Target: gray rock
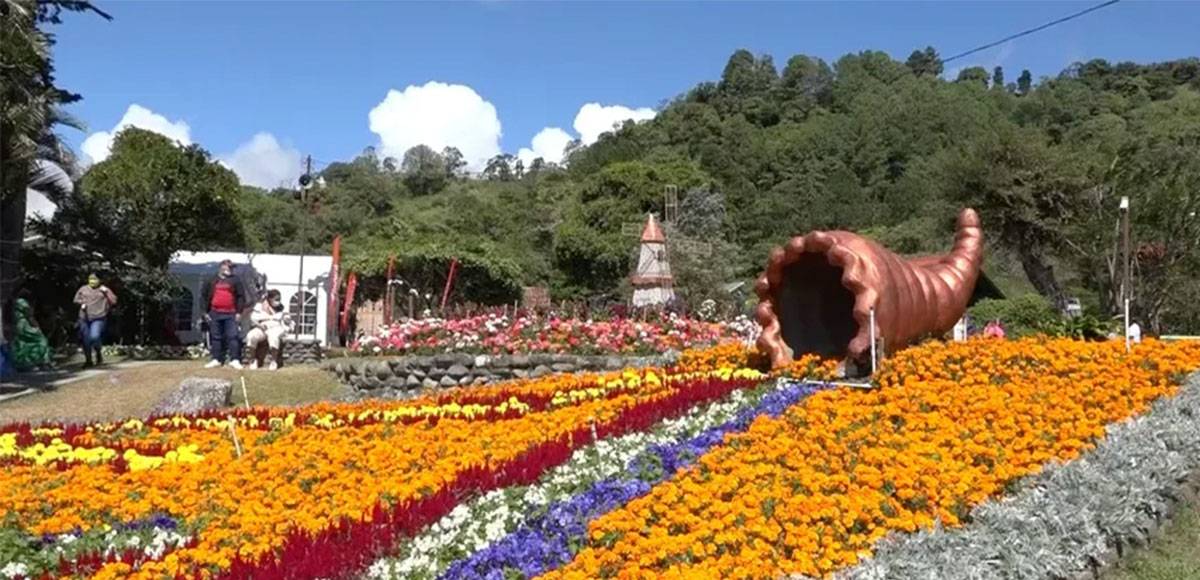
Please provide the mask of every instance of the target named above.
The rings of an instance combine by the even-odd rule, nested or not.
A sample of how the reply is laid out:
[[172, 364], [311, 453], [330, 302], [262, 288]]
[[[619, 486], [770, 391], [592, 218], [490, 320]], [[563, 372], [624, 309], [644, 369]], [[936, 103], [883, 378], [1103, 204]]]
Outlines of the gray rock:
[[158, 415], [187, 414], [225, 407], [231, 404], [232, 382], [227, 380], [210, 378], [189, 377], [184, 379], [178, 386], [155, 405], [153, 414]]
[[409, 374], [418, 378], [419, 379], [423, 379], [427, 377], [427, 373], [425, 369], [420, 368], [416, 367], [409, 368]]
[[462, 365], [462, 366], [470, 368], [474, 366], [475, 360], [475, 356], [470, 354], [462, 353], [457, 353], [453, 355], [454, 357], [454, 364]]
[[531, 360], [529, 356], [525, 355], [513, 355], [509, 360], [511, 367], [523, 369], [531, 366]]
[[551, 364], [575, 364], [576, 362], [575, 357], [567, 354], [552, 354], [550, 356]]
[[458, 385], [463, 386], [472, 384], [474, 377], [469, 375], [463, 377], [458, 381]]
[[533, 366], [547, 366], [555, 362], [554, 355], [538, 353], [540, 354], [534, 354], [529, 356], [530, 362]]
[[438, 382], [428, 378], [422, 379], [422, 387], [428, 389], [435, 388], [439, 386]]
[[529, 378], [530, 374], [528, 370], [521, 368], [512, 369], [512, 374], [515, 378], [522, 379]]
[[460, 364], [456, 364], [447, 369], [445, 374], [449, 377], [457, 380], [462, 378], [470, 373], [468, 368]]
[[373, 367], [373, 373], [375, 377], [381, 381], [384, 381], [394, 376], [390, 366], [385, 362], [378, 362]]
[[394, 390], [399, 391], [404, 389], [406, 385], [404, 379], [400, 377], [395, 376], [388, 379], [384, 384], [385, 388], [390, 390]]
[[434, 357], [433, 362], [437, 368], [447, 368], [456, 363], [456, 356], [449, 354], [439, 354]]
[[452, 387], [458, 385], [458, 381], [448, 376], [443, 376], [439, 382], [438, 385], [442, 387]]
[[484, 376], [477, 376], [471, 384], [477, 385], [481, 385], [488, 384], [490, 381], [488, 377]]
[[378, 379], [377, 377], [368, 375], [364, 377], [362, 384], [362, 388], [370, 390], [377, 389], [383, 386], [383, 382]]
[[609, 356], [604, 358], [604, 367], [610, 370], [618, 370], [624, 367], [625, 362], [621, 357], [615, 356]]
[[480, 368], [489, 367], [491, 363], [491, 357], [487, 355], [478, 355], [474, 357], [473, 364], [473, 368]]
[[507, 368], [511, 366], [511, 357], [505, 355], [501, 355], [492, 358], [490, 362], [489, 367], [495, 369], [500, 369]]
[[421, 386], [422, 383], [420, 379], [410, 374], [405, 381], [405, 388], [409, 390], [415, 389]]
[[530, 372], [529, 376], [532, 378], [537, 378], [551, 374], [552, 370], [548, 367], [544, 365], [539, 365]]
[[418, 368], [427, 369], [434, 366], [433, 357], [427, 356], [417, 356], [410, 359], [410, 368]]
[[556, 373], [569, 373], [576, 372], [577, 368], [574, 364], [564, 363], [555, 363], [551, 365], [551, 369]]
[[389, 366], [394, 373], [399, 374], [408, 368], [408, 361], [405, 359], [395, 359], [388, 361]]
[[436, 381], [444, 377], [447, 373], [446, 369], [439, 368], [435, 367], [430, 369], [427, 373], [427, 377]]

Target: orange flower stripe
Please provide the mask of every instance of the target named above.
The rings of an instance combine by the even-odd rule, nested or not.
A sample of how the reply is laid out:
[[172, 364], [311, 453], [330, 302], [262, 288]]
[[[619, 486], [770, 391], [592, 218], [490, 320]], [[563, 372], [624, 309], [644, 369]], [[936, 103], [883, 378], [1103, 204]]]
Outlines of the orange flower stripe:
[[1200, 367], [1200, 344], [1146, 341], [1127, 355], [1121, 342], [1091, 343], [1044, 339], [1012, 341], [978, 340], [950, 344], [932, 343], [896, 354], [879, 373], [877, 390], [838, 389], [815, 394], [775, 419], [763, 418], [644, 496], [591, 522], [587, 546], [565, 567], [542, 576], [549, 579], [638, 578], [775, 578], [786, 572], [820, 576], [856, 562], [886, 533], [930, 527], [937, 519], [949, 526], [959, 525], [969, 509], [1021, 477], [1038, 472], [1046, 462], [1072, 460], [1105, 434], [1105, 425], [1144, 412], [1155, 399], [1173, 394], [1184, 373]]
[[[70, 438], [71, 449], [124, 447], [128, 470], [118, 470], [101, 462], [78, 461], [65, 468], [32, 461], [0, 464], [0, 520], [18, 521], [27, 532], [36, 535], [97, 528], [162, 512], [199, 526], [195, 542], [132, 571], [122, 562], [105, 565], [97, 578], [129, 577], [158, 578], [226, 570], [235, 558], [256, 559], [277, 551], [290, 534], [315, 534], [342, 520], [363, 520], [379, 502], [394, 505], [428, 497], [467, 470], [506, 464], [539, 444], [563, 439], [587, 426], [610, 422], [635, 405], [663, 399], [701, 379], [747, 382], [763, 378], [761, 372], [698, 363], [668, 372], [655, 369], [596, 375], [557, 376], [472, 389], [401, 403], [320, 404], [302, 408], [257, 409], [234, 416], [234, 434], [226, 417], [168, 417], [79, 427], [50, 425], [0, 433], [14, 454]], [[455, 399], [485, 401], [480, 407], [505, 405], [519, 412], [495, 421], [472, 420], [475, 412]], [[411, 412], [424, 413], [421, 421], [404, 423], [389, 420]], [[135, 454], [143, 445], [167, 451], [157, 458]], [[526, 406], [525, 400], [545, 402], [540, 408]], [[17, 437], [39, 441], [17, 445]]]

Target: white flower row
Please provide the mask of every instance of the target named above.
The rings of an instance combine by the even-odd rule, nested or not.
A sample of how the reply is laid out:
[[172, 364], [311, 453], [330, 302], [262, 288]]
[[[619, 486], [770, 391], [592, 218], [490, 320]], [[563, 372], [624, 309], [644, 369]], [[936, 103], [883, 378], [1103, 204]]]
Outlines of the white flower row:
[[[99, 550], [106, 556], [123, 553], [129, 550], [140, 550], [145, 561], [161, 559], [168, 550], [181, 547], [192, 539], [172, 529], [155, 526], [153, 528], [129, 531], [110, 530], [101, 536], [88, 540], [74, 534], [61, 534], [53, 537], [53, 553], [70, 560], [92, 549]], [[46, 565], [35, 560], [24, 561], [18, 553], [15, 560], [7, 562], [0, 570], [0, 579], [12, 579], [40, 575], [41, 567]], [[35, 558], [37, 555], [30, 553], [28, 557]]]
[[766, 391], [737, 390], [725, 399], [693, 410], [681, 417], [661, 422], [652, 430], [599, 441], [576, 451], [566, 463], [548, 472], [536, 484], [495, 490], [471, 501], [459, 505], [449, 514], [412, 539], [402, 542], [394, 556], [378, 560], [369, 569], [367, 577], [374, 580], [391, 579], [434, 579], [446, 570], [450, 564], [498, 541], [534, 516], [545, 512], [549, 505], [588, 489], [598, 482], [626, 472], [628, 464], [652, 445], [669, 445], [691, 438], [706, 430], [732, 420], [738, 412], [754, 405]]

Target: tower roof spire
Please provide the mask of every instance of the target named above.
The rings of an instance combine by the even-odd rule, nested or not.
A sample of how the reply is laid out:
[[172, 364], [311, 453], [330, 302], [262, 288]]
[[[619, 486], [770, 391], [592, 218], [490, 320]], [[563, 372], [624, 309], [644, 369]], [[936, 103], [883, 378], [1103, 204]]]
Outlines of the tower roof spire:
[[660, 226], [653, 213], [649, 213], [646, 224], [641, 235], [641, 243], [651, 242], [656, 243], [665, 243], [665, 236]]

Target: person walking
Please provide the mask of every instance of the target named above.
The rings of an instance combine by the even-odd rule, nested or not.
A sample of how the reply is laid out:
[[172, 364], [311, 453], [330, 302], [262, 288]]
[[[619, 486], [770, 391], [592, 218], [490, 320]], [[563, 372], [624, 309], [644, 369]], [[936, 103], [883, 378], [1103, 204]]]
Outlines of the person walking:
[[216, 368], [228, 363], [231, 368], [240, 370], [242, 366], [240, 361], [242, 354], [240, 331], [241, 312], [245, 309], [245, 299], [241, 283], [234, 275], [234, 264], [229, 260], [224, 260], [219, 264], [218, 274], [204, 285], [202, 293], [202, 300], [207, 309], [205, 319], [209, 327], [209, 340], [212, 359], [204, 368]]
[[260, 353], [260, 348], [265, 342], [269, 352], [269, 361], [266, 367], [270, 371], [278, 370], [282, 337], [291, 330], [292, 322], [287, 312], [283, 309], [280, 292], [273, 289], [268, 291], [264, 299], [256, 305], [251, 315], [251, 320], [254, 326], [247, 335], [246, 340], [252, 354], [251, 369], [257, 369], [261, 367], [263, 358]]
[[88, 368], [103, 363], [102, 347], [103, 337], [111, 307], [117, 303], [117, 296], [104, 285], [96, 274], [92, 273], [88, 276], [87, 283], [79, 288], [74, 298], [74, 303], [79, 305], [79, 331], [85, 357], [84, 367]]

